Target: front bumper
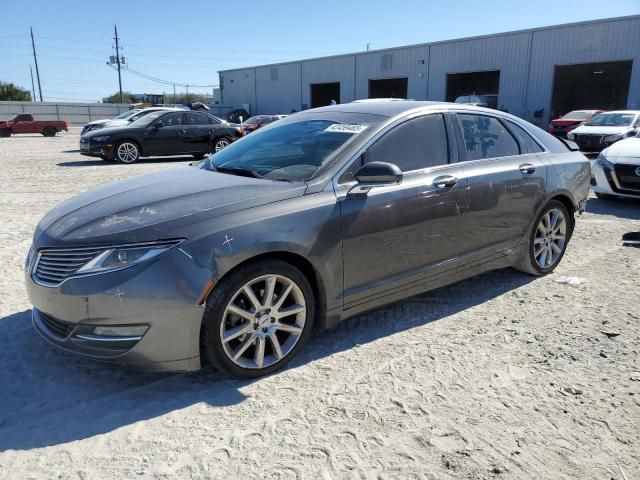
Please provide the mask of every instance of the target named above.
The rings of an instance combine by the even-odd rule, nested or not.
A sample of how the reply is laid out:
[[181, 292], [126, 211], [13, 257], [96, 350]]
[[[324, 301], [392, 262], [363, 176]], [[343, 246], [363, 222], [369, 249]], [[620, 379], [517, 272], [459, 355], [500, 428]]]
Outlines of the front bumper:
[[106, 158], [110, 159], [113, 158], [113, 144], [97, 144], [81, 136], [79, 147], [81, 154], [86, 156]]
[[640, 186], [630, 185], [621, 180], [615, 169], [604, 168], [596, 162], [592, 167], [592, 173], [591, 188], [594, 192], [603, 194], [631, 198], [640, 198]]
[[[156, 259], [121, 270], [102, 274], [70, 278], [56, 287], [41, 286], [29, 271], [26, 275], [26, 285], [29, 298], [34, 307], [32, 315], [35, 329], [48, 342], [64, 350], [96, 360], [133, 366], [146, 370], [157, 371], [196, 370], [200, 368], [199, 336], [203, 310], [198, 300], [203, 288], [211, 277], [211, 271], [200, 267], [179, 248], [174, 248]], [[96, 336], [92, 333], [95, 326], [149, 325], [148, 330], [141, 336], [128, 338]]]

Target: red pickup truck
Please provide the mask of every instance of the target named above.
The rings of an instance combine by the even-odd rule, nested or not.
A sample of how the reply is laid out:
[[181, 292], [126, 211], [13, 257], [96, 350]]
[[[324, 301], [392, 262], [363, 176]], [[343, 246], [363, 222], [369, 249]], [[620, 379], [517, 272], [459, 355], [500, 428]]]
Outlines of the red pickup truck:
[[39, 133], [47, 137], [54, 137], [58, 132], [63, 130], [68, 131], [68, 126], [66, 121], [49, 121], [51, 120], [36, 121], [32, 114], [25, 113], [16, 115], [7, 121], [0, 121], [0, 137], [9, 137], [14, 134]]

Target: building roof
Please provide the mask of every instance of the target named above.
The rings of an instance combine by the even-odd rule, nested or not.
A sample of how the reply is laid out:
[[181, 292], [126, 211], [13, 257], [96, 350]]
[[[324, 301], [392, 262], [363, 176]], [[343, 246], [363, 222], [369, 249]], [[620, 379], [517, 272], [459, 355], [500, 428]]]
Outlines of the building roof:
[[616, 17], [578, 22], [539, 27], [535, 28], [511, 31], [475, 36], [467, 37], [423, 43], [392, 47], [381, 49], [355, 52], [319, 57], [315, 57], [281, 62], [220, 70], [217, 73], [223, 73], [258, 68], [269, 67], [321, 60], [332, 59], [358, 55], [372, 54], [408, 48], [422, 47], [443, 44], [469, 41], [534, 32], [563, 28], [629, 20], [640, 20], [640, 15], [630, 15], [628, 16]]

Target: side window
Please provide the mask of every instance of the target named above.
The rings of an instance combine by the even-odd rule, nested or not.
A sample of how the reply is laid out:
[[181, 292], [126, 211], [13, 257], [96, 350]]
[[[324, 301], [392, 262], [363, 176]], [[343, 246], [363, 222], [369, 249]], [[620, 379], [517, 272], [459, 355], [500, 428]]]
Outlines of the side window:
[[199, 113], [196, 113], [190, 112], [186, 114], [187, 124], [188, 125], [209, 125], [209, 121], [207, 116], [203, 114]]
[[182, 125], [182, 118], [183, 114], [181, 113], [171, 113], [163, 116], [158, 120], [163, 122], [165, 126], [177, 126]]
[[443, 114], [431, 114], [407, 121], [397, 126], [385, 134], [370, 147], [367, 153], [367, 162], [380, 161], [394, 163], [404, 172], [447, 164], [448, 160], [448, 144]]
[[18, 115], [16, 119], [16, 122], [28, 122], [33, 121], [32, 116], [28, 114], [21, 114], [23, 115]]
[[520, 146], [521, 154], [539, 153], [544, 151], [535, 140], [521, 127], [513, 122], [507, 121], [507, 125], [516, 138]]
[[519, 150], [518, 145], [513, 137], [506, 128], [495, 118], [489, 116], [470, 114], [458, 114], [463, 134], [467, 155], [467, 160], [473, 160], [493, 158], [506, 156], [519, 155]]

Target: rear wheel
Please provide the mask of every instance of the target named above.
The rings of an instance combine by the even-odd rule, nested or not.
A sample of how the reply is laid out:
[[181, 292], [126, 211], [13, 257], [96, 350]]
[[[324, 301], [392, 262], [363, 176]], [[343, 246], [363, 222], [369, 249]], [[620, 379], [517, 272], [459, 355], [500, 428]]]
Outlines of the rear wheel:
[[219, 283], [208, 298], [202, 326], [201, 343], [205, 358], [217, 368], [228, 375], [240, 378], [253, 378], [268, 374], [282, 367], [295, 356], [311, 334], [315, 310], [315, 299], [308, 280], [299, 270], [288, 263], [278, 260], [269, 260], [242, 266]]
[[121, 142], [116, 145], [114, 159], [121, 163], [128, 164], [135, 163], [140, 157], [140, 152], [138, 147], [136, 143], [127, 140]]
[[228, 146], [232, 143], [231, 139], [227, 137], [222, 137], [215, 139], [213, 143], [213, 152], [216, 153], [222, 150]]
[[557, 266], [563, 257], [572, 233], [573, 224], [566, 208], [560, 201], [552, 200], [546, 206], [533, 225], [528, 244], [527, 253], [515, 268], [526, 273], [539, 276], [552, 272]]
[[54, 127], [48, 126], [50, 127], [45, 127], [42, 133], [44, 137], [53, 137], [56, 135], [57, 131], [58, 130]]
[[10, 137], [12, 133], [10, 129], [4, 128], [6, 129], [0, 129], [0, 137], [5, 138], [6, 138]]

